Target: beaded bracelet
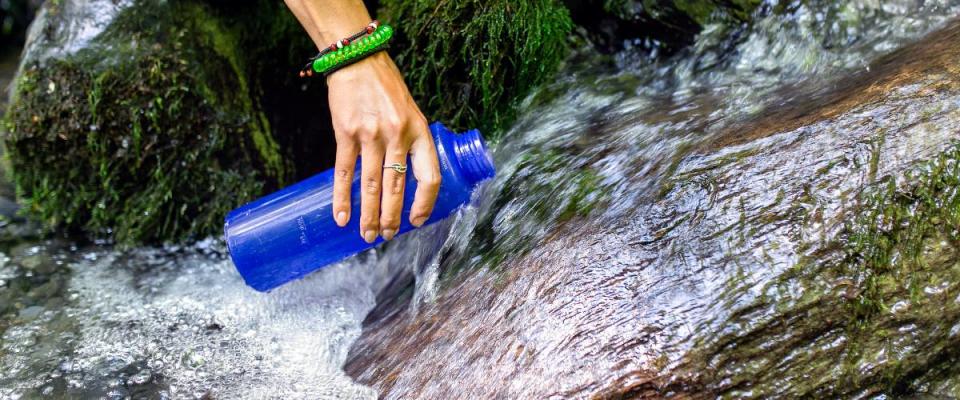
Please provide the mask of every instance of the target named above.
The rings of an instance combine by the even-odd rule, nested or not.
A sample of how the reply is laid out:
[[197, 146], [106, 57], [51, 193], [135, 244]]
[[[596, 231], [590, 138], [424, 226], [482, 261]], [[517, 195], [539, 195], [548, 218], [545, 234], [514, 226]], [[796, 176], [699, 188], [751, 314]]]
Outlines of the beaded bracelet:
[[352, 42], [347, 46], [327, 54], [312, 62], [312, 70], [326, 76], [340, 69], [362, 60], [380, 51], [386, 50], [394, 32], [392, 27], [388, 25], [384, 25], [373, 33], [356, 41]]
[[388, 25], [379, 26], [379, 21], [374, 20], [363, 30], [349, 37], [336, 42], [318, 53], [315, 57], [311, 58], [309, 62], [300, 72], [300, 77], [313, 76], [314, 72], [321, 73], [326, 76], [342, 68], [357, 62], [373, 54], [387, 49], [394, 32], [393, 28]]
[[374, 32], [378, 28], [379, 22], [378, 20], [374, 20], [362, 30], [346, 38], [340, 40], [323, 49], [315, 56], [309, 59], [307, 65], [302, 68], [300, 72], [300, 77], [302, 78], [306, 76], [312, 76], [313, 72], [311, 67], [313, 62], [328, 53], [343, 47], [362, 36], [370, 34]]

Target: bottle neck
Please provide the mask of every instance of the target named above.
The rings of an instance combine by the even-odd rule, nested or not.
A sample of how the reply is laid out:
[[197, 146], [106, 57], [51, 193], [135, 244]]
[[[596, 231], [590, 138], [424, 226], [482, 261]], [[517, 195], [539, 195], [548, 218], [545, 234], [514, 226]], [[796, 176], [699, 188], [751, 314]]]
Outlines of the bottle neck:
[[452, 134], [453, 152], [463, 174], [466, 179], [472, 186], [484, 180], [491, 178], [495, 175], [495, 168], [485, 142], [478, 130], [474, 129], [460, 134]]

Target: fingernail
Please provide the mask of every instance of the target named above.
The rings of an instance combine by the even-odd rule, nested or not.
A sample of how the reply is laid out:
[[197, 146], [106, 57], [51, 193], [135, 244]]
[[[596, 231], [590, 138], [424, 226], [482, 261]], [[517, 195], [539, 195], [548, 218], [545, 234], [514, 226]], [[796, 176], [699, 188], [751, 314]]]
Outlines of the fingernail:
[[419, 217], [413, 218], [411, 222], [414, 226], [418, 227], [422, 226], [425, 221], [428, 218], [426, 217], [421, 216]]
[[346, 217], [346, 212], [344, 211], [340, 211], [337, 215], [336, 219], [338, 224], [338, 225], [342, 226], [346, 225], [347, 222]]
[[363, 235], [364, 240], [368, 243], [372, 243], [376, 240], [377, 234], [377, 232], [373, 230], [369, 230], [364, 232]]
[[392, 239], [395, 235], [396, 231], [392, 229], [386, 229], [382, 231], [381, 235], [384, 239], [388, 241]]

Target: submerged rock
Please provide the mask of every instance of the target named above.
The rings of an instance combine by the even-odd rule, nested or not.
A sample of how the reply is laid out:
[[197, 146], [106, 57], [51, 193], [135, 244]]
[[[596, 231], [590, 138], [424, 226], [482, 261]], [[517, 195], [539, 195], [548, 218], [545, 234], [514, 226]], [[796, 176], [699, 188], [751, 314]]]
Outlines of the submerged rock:
[[[960, 22], [955, 24], [877, 60], [853, 75], [835, 64], [832, 80], [805, 76], [778, 84], [728, 80], [715, 70], [702, 81], [693, 80], [668, 96], [638, 96], [628, 76], [595, 80], [592, 91], [563, 94], [548, 102], [550, 113], [528, 117], [514, 129], [534, 130], [538, 139], [518, 144], [529, 157], [501, 164], [500, 175], [483, 196], [497, 196], [477, 211], [477, 227], [452, 233], [456, 244], [447, 247], [438, 260], [446, 276], [432, 304], [402, 291], [371, 314], [345, 365], [350, 376], [378, 390], [383, 398], [501, 397], [506, 398], [835, 398], [920, 394], [960, 396], [960, 241], [960, 65]], [[564, 212], [579, 199], [588, 199], [580, 212]], [[506, 142], [498, 155], [518, 150]]]

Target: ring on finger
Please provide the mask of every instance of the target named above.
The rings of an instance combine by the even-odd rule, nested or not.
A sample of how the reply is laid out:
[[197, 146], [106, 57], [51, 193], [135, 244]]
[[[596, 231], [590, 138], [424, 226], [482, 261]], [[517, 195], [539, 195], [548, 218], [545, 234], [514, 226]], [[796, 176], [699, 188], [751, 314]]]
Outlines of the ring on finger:
[[392, 169], [397, 172], [397, 173], [402, 174], [406, 173], [407, 169], [407, 166], [403, 164], [399, 163], [394, 163], [392, 164], [386, 165], [385, 164], [384, 169]]

